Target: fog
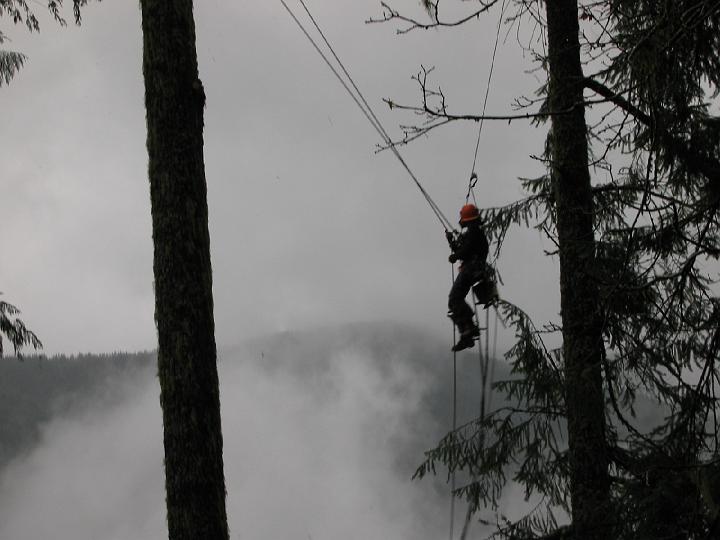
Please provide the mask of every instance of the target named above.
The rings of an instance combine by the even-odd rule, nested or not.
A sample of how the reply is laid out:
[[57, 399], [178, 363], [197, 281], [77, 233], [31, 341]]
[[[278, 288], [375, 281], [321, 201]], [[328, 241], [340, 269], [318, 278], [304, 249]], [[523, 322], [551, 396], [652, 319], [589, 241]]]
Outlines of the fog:
[[[444, 431], [433, 411], [427, 409], [427, 395], [438, 382], [424, 365], [413, 365], [407, 358], [377, 359], [362, 347], [349, 345], [328, 353], [326, 360], [265, 354], [248, 349], [237, 350], [221, 362], [221, 389], [229, 521], [232, 539], [436, 538], [447, 533], [449, 500], [446, 490], [430, 480], [411, 481], [411, 473], [422, 457], [420, 450], [433, 444], [427, 433]], [[123, 382], [125, 398], [115, 405], [99, 405], [55, 419], [43, 427], [41, 444], [9, 464], [0, 476], [0, 538], [16, 540], [155, 539], [166, 537], [159, 390], [154, 370], [147, 369], [141, 377]], [[415, 454], [403, 455], [412, 446]]]

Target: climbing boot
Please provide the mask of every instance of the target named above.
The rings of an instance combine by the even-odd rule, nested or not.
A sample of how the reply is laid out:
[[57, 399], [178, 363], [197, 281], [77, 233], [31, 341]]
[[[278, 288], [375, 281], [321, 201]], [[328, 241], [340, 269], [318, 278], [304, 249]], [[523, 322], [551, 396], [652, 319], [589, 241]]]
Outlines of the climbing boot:
[[475, 340], [471, 334], [467, 333], [468, 334], [462, 334], [459, 341], [453, 346], [452, 351], [457, 352], [474, 347]]
[[463, 328], [460, 335], [460, 339], [455, 345], [452, 349], [455, 352], [474, 347], [475, 338], [479, 337], [479, 328], [472, 322]]
[[464, 331], [463, 331], [461, 335], [468, 335], [472, 338], [478, 338], [480, 334], [480, 331], [478, 327], [473, 323], [472, 323], [470, 327], [469, 327]]

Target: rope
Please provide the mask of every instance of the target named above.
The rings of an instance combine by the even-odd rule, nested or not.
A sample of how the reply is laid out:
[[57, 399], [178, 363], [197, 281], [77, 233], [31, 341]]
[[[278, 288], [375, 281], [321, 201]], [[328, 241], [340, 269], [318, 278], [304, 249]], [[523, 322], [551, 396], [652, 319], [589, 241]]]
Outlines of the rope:
[[[474, 190], [478, 180], [476, 168], [480, 142], [494, 69], [499, 40], [499, 36], [507, 0], [503, 0], [496, 28], [496, 34], [483, 104], [482, 113], [475, 148], [473, 162], [465, 200], [466, 205], [472, 195], [473, 201], [477, 206]], [[482, 344], [481, 337], [478, 338], [478, 348], [482, 390], [481, 393], [480, 418], [484, 418], [486, 410], [486, 388], [487, 390], [487, 409], [491, 404], [492, 396], [491, 387], [494, 374], [494, 363], [496, 351], [497, 335], [497, 313], [496, 313], [493, 350], [493, 360], [490, 379], [488, 382], [488, 368], [490, 364], [489, 349], [489, 308], [486, 312], [485, 343], [485, 359], [483, 363]], [[468, 533], [472, 515], [472, 507], [468, 506], [460, 540], [465, 540]], [[453, 540], [454, 506], [452, 506], [450, 536], [450, 540]], [[474, 301], [476, 319], [479, 323], [477, 305]], [[451, 498], [454, 505], [454, 494]], [[453, 471], [453, 485], [455, 479]]]
[[453, 230], [452, 225], [443, 214], [440, 209], [418, 180], [404, 160], [397, 149], [391, 138], [367, 101], [352, 77], [336, 53], [333, 47], [327, 39], [324, 33], [307, 7], [304, 0], [299, 0], [304, 9], [314, 26], [350, 83], [358, 96], [364, 105], [367, 111], [374, 121], [373, 123], [385, 143], [396, 156], [407, 171], [418, 187], [428, 203], [441, 221], [446, 230]]
[[330, 61], [307, 31], [299, 20], [288, 6], [284, 0], [280, 0], [280, 1], [297, 25], [307, 38], [335, 76], [345, 89], [364, 115], [377, 131], [384, 137], [382, 128], [376, 125], [371, 117], [340, 75]]
[[[457, 351], [454, 349], [457, 342], [457, 332], [454, 321], [452, 321], [453, 333], [453, 397], [452, 401], [453, 405], [453, 438], [457, 427]], [[453, 462], [453, 466], [450, 481], [450, 540], [452, 540], [455, 534], [455, 465]], [[455, 284], [455, 266], [451, 264], [452, 274], [452, 280]]]
[[[400, 153], [385, 129], [327, 38], [303, 0], [299, 0], [307, 15], [350, 84], [351, 89], [335, 67], [284, 0], [279, 1], [353, 100], [368, 121], [405, 169], [421, 193], [446, 232], [453, 231], [453, 226], [420, 182]], [[486, 314], [485, 341], [485, 363], [482, 365], [482, 339], [478, 338], [479, 355], [481, 360], [482, 392], [481, 417], [485, 415], [487, 378], [489, 361], [489, 310]], [[499, 40], [499, 34], [507, 0], [503, 0], [502, 7], [497, 27], [495, 41], [483, 106], [483, 118], [485, 114]], [[452, 429], [454, 434], [457, 428], [457, 352], [453, 351]], [[475, 200], [473, 189], [477, 182], [476, 166], [480, 139], [485, 119], [481, 119], [476, 144], [472, 170], [466, 197], [466, 204], [471, 194]], [[451, 475], [450, 540], [454, 537], [454, 526], [456, 477], [453, 463], [453, 469]], [[464, 539], [467, 533], [472, 513], [469, 506], [461, 538]], [[453, 322], [453, 350], [457, 340], [456, 328]], [[455, 279], [454, 266], [451, 265], [452, 283]], [[496, 320], [494, 350], [496, 345], [497, 324]], [[477, 304], [475, 304], [475, 314], [478, 319]]]
[[492, 58], [487, 81], [482, 111], [482, 115], [479, 126], [472, 168], [465, 201], [467, 204], [471, 195], [474, 203], [477, 203], [473, 190], [477, 182], [476, 166], [481, 136], [484, 124], [484, 119], [494, 70], [495, 62], [499, 40], [499, 36], [507, 0], [503, 0], [500, 13], [498, 20]]
[[[488, 374], [491, 369], [494, 373], [494, 357], [492, 365], [490, 363], [489, 348], [489, 307], [486, 311], [485, 342], [485, 355], [483, 355], [482, 338], [482, 331], [478, 339], [478, 363], [480, 375], [481, 388], [480, 397], [480, 419], [484, 418], [491, 401], [491, 392], [492, 378], [488, 378]], [[463, 526], [459, 540], [466, 540], [472, 517], [472, 506], [468, 505]], [[476, 300], [474, 303], [474, 310], [476, 319], [479, 323], [479, 315]], [[493, 367], [489, 369], [490, 364]]]
[[384, 140], [388, 140], [389, 136], [382, 126], [379, 120], [374, 113], [370, 105], [366, 100], [351, 76], [344, 66], [344, 65], [335, 52], [334, 49], [327, 39], [303, 0], [299, 0], [305, 11], [323, 40], [352, 86], [379, 128], [380, 133]]
[[[452, 321], [453, 335], [453, 380], [452, 403], [452, 431], [454, 437], [457, 427], [457, 351], [454, 350], [457, 339], [457, 333], [454, 321]], [[449, 540], [453, 540], [454, 536], [455, 499], [456, 478], [454, 463], [451, 474], [451, 491], [450, 514], [450, 521]], [[455, 278], [454, 265], [451, 263], [451, 269], [452, 283], [454, 284]]]
[[490, 311], [489, 307], [486, 307], [485, 312], [486, 312], [485, 341], [485, 358], [483, 388], [483, 394], [482, 396], [483, 400], [481, 414], [481, 418], [484, 417], [487, 411], [486, 404], [486, 395], [489, 394], [488, 382], [488, 373], [490, 361], [489, 348], [490, 335], [489, 330], [489, 321]]
[[320, 35], [355, 91], [353, 92], [332, 63], [323, 52], [284, 0], [279, 0], [297, 25], [340, 82], [366, 118], [380, 136], [384, 143], [394, 154], [408, 173], [421, 193], [446, 232], [453, 230], [453, 226], [420, 182], [399, 152], [391, 139], [345, 67], [307, 7], [303, 0], [300, 2]]
[[[497, 358], [497, 345], [498, 323], [499, 318], [498, 314], [497, 303], [494, 307], [495, 313], [494, 323], [493, 342], [493, 361], [490, 365], [490, 375], [489, 380], [491, 385], [494, 380], [494, 376], [495, 366]], [[488, 410], [490, 410], [492, 406], [492, 387], [490, 390], [488, 397]]]

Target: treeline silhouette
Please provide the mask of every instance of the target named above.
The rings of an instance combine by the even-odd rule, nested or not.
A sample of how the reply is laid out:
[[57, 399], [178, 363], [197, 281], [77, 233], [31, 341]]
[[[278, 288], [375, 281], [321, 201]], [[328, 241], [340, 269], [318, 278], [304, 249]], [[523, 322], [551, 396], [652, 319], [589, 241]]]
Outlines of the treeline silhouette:
[[40, 438], [42, 425], [58, 415], [85, 407], [120, 399], [122, 395], [120, 382], [139, 376], [145, 372], [154, 375], [156, 352], [146, 351], [137, 353], [121, 352], [98, 354], [58, 355], [50, 357], [42, 355], [25, 356], [21, 359], [10, 357], [0, 358], [0, 468], [38, 443]]

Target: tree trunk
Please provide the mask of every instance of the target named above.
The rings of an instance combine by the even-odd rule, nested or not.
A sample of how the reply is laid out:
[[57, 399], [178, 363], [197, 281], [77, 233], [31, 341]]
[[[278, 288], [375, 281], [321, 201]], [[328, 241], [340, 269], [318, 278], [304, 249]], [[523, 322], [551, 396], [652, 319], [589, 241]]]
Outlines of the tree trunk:
[[228, 540], [222, 453], [222, 440], [214, 326], [206, 183], [203, 153], [203, 114], [205, 95], [198, 75], [192, 0], [141, 0], [143, 39], [143, 68], [147, 117], [147, 140], [153, 228], [156, 311], [159, 344], [158, 359], [164, 431], [167, 519], [170, 540]]
[[589, 540], [610, 538], [609, 478], [601, 362], [604, 354], [598, 287], [592, 276], [594, 259], [593, 205], [588, 160], [587, 130], [582, 103], [583, 97], [583, 76], [580, 58], [578, 14], [577, 0], [546, 0], [549, 47], [549, 67], [550, 75], [549, 98], [550, 110], [561, 113], [552, 117], [551, 145], [552, 175], [556, 203], [560, 264], [561, 311], [563, 332], [563, 352], [566, 380], [565, 391], [569, 439], [569, 461], [573, 529], [575, 538]]

